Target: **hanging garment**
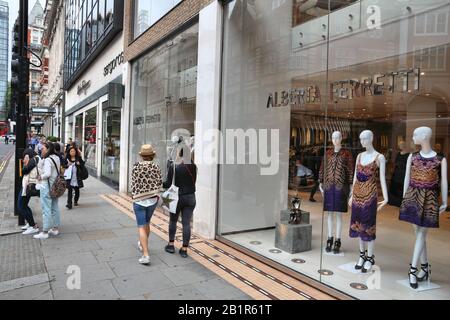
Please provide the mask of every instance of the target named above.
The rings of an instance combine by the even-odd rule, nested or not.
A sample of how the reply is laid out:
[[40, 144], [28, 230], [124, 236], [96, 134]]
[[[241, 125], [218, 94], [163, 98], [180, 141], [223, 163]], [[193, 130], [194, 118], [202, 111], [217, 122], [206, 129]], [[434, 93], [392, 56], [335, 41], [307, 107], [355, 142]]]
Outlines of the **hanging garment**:
[[342, 149], [337, 153], [333, 149], [329, 149], [326, 154], [326, 156], [323, 160], [320, 168], [319, 181], [323, 184], [324, 194], [324, 211], [333, 212], [348, 212], [348, 200], [351, 183], [352, 185], [354, 170], [354, 164], [352, 155], [349, 150]]
[[378, 154], [374, 161], [366, 165], [362, 165], [359, 159], [357, 166], [357, 178], [353, 188], [352, 210], [350, 230], [350, 237], [355, 238], [359, 237], [364, 241], [371, 241], [376, 239], [376, 226], [377, 204], [378, 193], [377, 182], [377, 178], [379, 171], [377, 160], [380, 154]]
[[439, 228], [439, 191], [441, 172], [441, 163], [444, 158], [440, 155], [430, 158], [423, 158], [419, 152], [413, 154], [411, 167], [410, 182], [404, 198], [401, 205], [399, 219], [416, 225], [421, 227], [432, 228]]
[[400, 207], [403, 198], [404, 186], [404, 181], [406, 170], [407, 161], [410, 154], [408, 153], [404, 154], [398, 153], [395, 160], [395, 165], [394, 169], [389, 190], [389, 205]]

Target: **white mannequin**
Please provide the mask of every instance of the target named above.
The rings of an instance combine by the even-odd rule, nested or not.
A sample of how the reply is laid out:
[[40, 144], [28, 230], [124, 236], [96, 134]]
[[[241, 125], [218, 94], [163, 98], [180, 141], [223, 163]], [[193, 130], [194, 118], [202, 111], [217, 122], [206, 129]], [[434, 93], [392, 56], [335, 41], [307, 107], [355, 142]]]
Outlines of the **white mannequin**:
[[[334, 237], [333, 236], [333, 218], [335, 214], [336, 216], [336, 237], [337, 239], [341, 239], [342, 229], [342, 213], [340, 212], [328, 212], [328, 238]], [[334, 152], [337, 153], [342, 149], [342, 136], [341, 132], [337, 131], [335, 131], [332, 135], [332, 142], [334, 146]], [[323, 197], [324, 197], [324, 191], [322, 182], [319, 186], [320, 192], [321, 192]]]
[[[427, 264], [428, 262], [426, 243], [428, 228], [414, 225], [414, 228], [416, 236], [416, 240], [411, 265], [412, 267], [416, 267], [420, 258], [421, 264]], [[414, 145], [420, 145], [421, 149], [420, 153], [423, 158], [433, 158], [438, 154], [432, 150], [430, 141], [432, 136], [432, 129], [428, 127], [420, 127], [415, 130], [413, 136]], [[439, 213], [441, 214], [445, 212], [447, 207], [448, 181], [447, 183], [447, 160], [444, 158], [441, 163], [441, 193], [443, 202], [439, 209]], [[410, 155], [407, 162], [404, 184], [404, 191], [403, 196], [405, 196], [409, 186], [410, 180], [412, 159], [412, 155]], [[417, 284], [417, 278], [410, 274], [410, 283]], [[421, 278], [425, 276], [426, 272], [421, 268], [417, 277]]]
[[[357, 162], [358, 164], [358, 160], [363, 166], [369, 164], [374, 161], [378, 155], [377, 164], [379, 168], [380, 179], [379, 179], [381, 186], [383, 197], [383, 201], [378, 203], [377, 212], [381, 210], [388, 202], [388, 192], [385, 175], [386, 171], [386, 161], [385, 157], [374, 149], [373, 144], [373, 132], [369, 130], [364, 130], [360, 135], [360, 139], [361, 145], [367, 150], [358, 155]], [[359, 239], [360, 248], [360, 252], [365, 252], [367, 247], [367, 257], [374, 257], [374, 249], [375, 241], [364, 241], [361, 239]], [[372, 264], [369, 260], [364, 262], [364, 259], [360, 257], [356, 265], [363, 265], [363, 268], [368, 271], [372, 268]], [[349, 202], [349, 206], [352, 206], [353, 196], [353, 191], [352, 189]], [[355, 166], [355, 171], [353, 185], [355, 184], [357, 177], [357, 166]]]

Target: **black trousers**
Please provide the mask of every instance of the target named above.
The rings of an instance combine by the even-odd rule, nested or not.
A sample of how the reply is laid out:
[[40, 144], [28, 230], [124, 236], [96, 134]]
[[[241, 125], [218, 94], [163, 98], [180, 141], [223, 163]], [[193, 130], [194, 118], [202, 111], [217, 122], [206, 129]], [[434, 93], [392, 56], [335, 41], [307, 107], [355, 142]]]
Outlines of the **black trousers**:
[[169, 235], [169, 241], [174, 243], [176, 231], [177, 226], [177, 222], [181, 213], [183, 229], [183, 247], [188, 247], [191, 237], [191, 221], [196, 204], [196, 198], [194, 192], [193, 194], [181, 195], [180, 194], [177, 206], [176, 214], [170, 214]]
[[69, 185], [68, 188], [68, 196], [67, 203], [70, 207], [72, 205], [73, 193], [73, 191], [75, 191], [75, 195], [74, 202], [77, 203], [80, 197], [80, 188], [78, 187], [74, 187]]
[[29, 206], [29, 202], [31, 198], [30, 196], [26, 196], [22, 197], [20, 192], [20, 194], [18, 200], [18, 205], [19, 211], [27, 223], [32, 227], [36, 226], [31, 208]]

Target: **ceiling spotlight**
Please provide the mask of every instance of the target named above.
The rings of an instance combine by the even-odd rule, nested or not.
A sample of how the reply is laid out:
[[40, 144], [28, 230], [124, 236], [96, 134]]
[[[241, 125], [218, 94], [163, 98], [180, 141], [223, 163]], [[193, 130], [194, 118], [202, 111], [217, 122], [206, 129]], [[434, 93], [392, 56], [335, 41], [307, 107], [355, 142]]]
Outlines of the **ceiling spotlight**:
[[384, 101], [384, 105], [387, 105], [389, 103], [385, 102]]
[[423, 76], [425, 75], [425, 72], [421, 72], [420, 75]]
[[430, 93], [426, 93], [426, 96], [430, 96]]

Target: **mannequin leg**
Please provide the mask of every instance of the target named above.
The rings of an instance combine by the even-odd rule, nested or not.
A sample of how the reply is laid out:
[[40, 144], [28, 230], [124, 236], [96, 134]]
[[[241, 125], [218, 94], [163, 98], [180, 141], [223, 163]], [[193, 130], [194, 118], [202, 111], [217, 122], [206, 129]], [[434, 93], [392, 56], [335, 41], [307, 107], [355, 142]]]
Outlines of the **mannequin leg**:
[[374, 258], [374, 254], [375, 240], [371, 240], [373, 241], [367, 242], [367, 257], [362, 271], [365, 273], [371, 270], [373, 266], [375, 263]]
[[334, 240], [332, 231], [333, 227], [333, 216], [334, 216], [333, 212], [328, 212], [328, 223], [327, 221], [328, 237], [326, 247], [326, 252], [331, 252], [333, 245]]
[[[409, 277], [410, 283], [414, 285], [417, 284], [418, 280], [417, 278], [422, 278], [427, 274], [422, 268], [418, 266], [419, 260], [423, 264], [429, 263], [427, 258], [426, 239], [428, 229], [423, 227], [413, 226], [416, 234], [416, 241], [413, 255], [412, 259], [410, 272], [414, 272], [416, 267], [419, 271], [416, 278], [416, 276], [410, 274]], [[426, 268], [427, 272], [430, 269]]]
[[361, 270], [363, 267], [366, 260], [366, 244], [360, 237], [359, 241], [360, 253], [359, 259], [355, 267], [356, 270]]
[[333, 236], [333, 230], [332, 232], [333, 226], [333, 214], [332, 212], [328, 212], [328, 226], [327, 224], [328, 230], [328, 238], [334, 237]]
[[341, 212], [337, 212], [336, 215], [336, 237], [337, 239], [341, 239], [342, 231], [342, 214]]
[[373, 241], [367, 242], [367, 246], [368, 250], [367, 248], [368, 251], [367, 255], [370, 257], [374, 255], [375, 241], [374, 239]]

